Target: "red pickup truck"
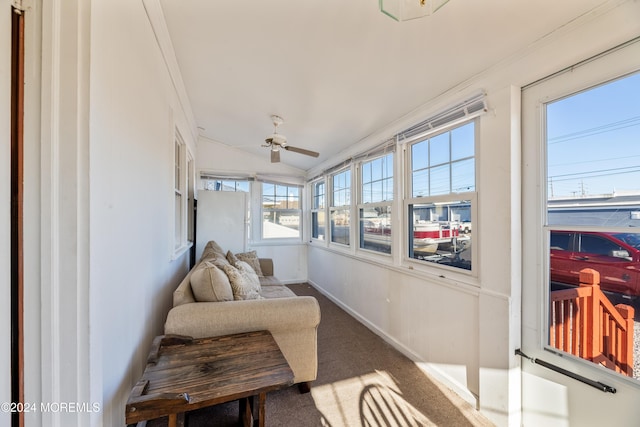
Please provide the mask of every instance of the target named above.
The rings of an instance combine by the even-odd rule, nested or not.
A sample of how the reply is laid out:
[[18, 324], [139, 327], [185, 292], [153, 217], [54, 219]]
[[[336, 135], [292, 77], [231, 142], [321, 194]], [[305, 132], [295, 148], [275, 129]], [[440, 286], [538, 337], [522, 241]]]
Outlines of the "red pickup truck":
[[581, 232], [575, 231], [552, 231], [550, 241], [550, 279], [552, 283], [566, 284], [575, 286], [579, 285], [579, 271], [585, 268], [592, 268], [600, 273], [601, 287], [603, 291], [615, 292], [634, 297], [640, 295], [640, 233]]

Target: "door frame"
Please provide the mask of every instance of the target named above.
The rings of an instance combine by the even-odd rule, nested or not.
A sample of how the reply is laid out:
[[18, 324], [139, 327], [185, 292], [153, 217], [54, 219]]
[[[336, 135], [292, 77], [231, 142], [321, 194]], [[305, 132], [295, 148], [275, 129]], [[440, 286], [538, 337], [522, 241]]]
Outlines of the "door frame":
[[[24, 17], [23, 12], [12, 5], [11, 76], [11, 399], [13, 403], [24, 402], [24, 242], [23, 238], [24, 164], [24, 37]], [[24, 415], [22, 411], [14, 411], [11, 417], [12, 427], [24, 426]]]
[[535, 363], [522, 363], [522, 399], [524, 411], [523, 420], [525, 424], [583, 425], [597, 423], [613, 424], [638, 414], [637, 399], [640, 388], [636, 381], [622, 376], [592, 363], [553, 350], [547, 343], [547, 330], [549, 282], [549, 241], [545, 225], [547, 195], [544, 183], [546, 172], [545, 127], [544, 106], [549, 102], [629, 74], [639, 70], [640, 38], [636, 38], [560, 71], [523, 88], [522, 95], [522, 213], [523, 230], [522, 345], [522, 352], [533, 359], [539, 359], [585, 378], [603, 382], [623, 392], [605, 396], [598, 391], [568, 376], [561, 374]]

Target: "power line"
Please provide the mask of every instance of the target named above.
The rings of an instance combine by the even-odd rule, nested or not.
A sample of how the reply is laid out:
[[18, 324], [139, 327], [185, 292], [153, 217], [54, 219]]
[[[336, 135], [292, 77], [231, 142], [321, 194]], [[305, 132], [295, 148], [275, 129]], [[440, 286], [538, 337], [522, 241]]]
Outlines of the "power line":
[[640, 168], [640, 165], [635, 165], [633, 166], [623, 167], [607, 169], [596, 170], [592, 170], [584, 172], [579, 172], [564, 174], [557, 175], [553, 175], [552, 178], [572, 176], [578, 176], [585, 175], [593, 173], [609, 172], [613, 171], [618, 172], [628, 169], [633, 169]]
[[[640, 172], [640, 167], [636, 167], [636, 170], [621, 171], [610, 173], [606, 173], [595, 175], [589, 175], [587, 174], [598, 172], [598, 171], [579, 173], [570, 174], [564, 175], [557, 175], [560, 176], [573, 176], [569, 178], [556, 179], [557, 176], [552, 177], [554, 182], [565, 181], [569, 181], [578, 179], [591, 178], [595, 178], [607, 176], [611, 176], [623, 174], [634, 173]], [[607, 171], [606, 169], [602, 171]]]
[[635, 155], [631, 156], [628, 156], [612, 158], [602, 159], [587, 160], [574, 162], [560, 163], [554, 164], [548, 166], [555, 167], [564, 166], [568, 165], [572, 165], [590, 163], [603, 162], [617, 160], [626, 160], [637, 157], [640, 157], [640, 155]]
[[595, 135], [640, 125], [640, 116], [636, 116], [631, 118], [612, 123], [583, 130], [550, 138], [547, 139], [548, 145], [551, 145], [569, 141]]

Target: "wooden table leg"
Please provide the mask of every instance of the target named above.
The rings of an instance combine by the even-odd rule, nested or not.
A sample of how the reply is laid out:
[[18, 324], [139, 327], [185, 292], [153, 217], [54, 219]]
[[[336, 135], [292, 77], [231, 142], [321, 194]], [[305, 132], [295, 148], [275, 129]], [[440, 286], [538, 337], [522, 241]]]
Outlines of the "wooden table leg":
[[168, 427], [184, 427], [185, 425], [185, 413], [179, 413], [177, 414], [169, 414], [168, 419]]
[[257, 426], [261, 427], [265, 427], [266, 404], [266, 392], [264, 392], [259, 394], [258, 399], [258, 413]]
[[239, 400], [239, 412], [240, 418], [244, 427], [252, 427], [254, 423], [252, 411], [253, 401], [253, 397], [246, 397], [248, 398], [243, 398]]
[[258, 395], [257, 413], [253, 412], [257, 410], [254, 407], [254, 400], [255, 396], [247, 397], [249, 398], [240, 399], [239, 405], [240, 411], [240, 416], [244, 427], [265, 427], [266, 401], [266, 392]]

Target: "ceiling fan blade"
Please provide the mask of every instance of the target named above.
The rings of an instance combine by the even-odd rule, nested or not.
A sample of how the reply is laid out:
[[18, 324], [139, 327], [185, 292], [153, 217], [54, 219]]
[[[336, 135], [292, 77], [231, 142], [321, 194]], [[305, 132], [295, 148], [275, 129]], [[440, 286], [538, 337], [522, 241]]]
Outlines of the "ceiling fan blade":
[[280, 151], [278, 150], [271, 150], [271, 163], [276, 163], [280, 162]]
[[314, 157], [318, 157], [320, 153], [313, 151], [304, 149], [296, 147], [290, 146], [284, 146], [283, 148], [286, 150]]

